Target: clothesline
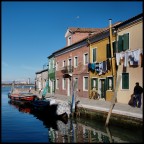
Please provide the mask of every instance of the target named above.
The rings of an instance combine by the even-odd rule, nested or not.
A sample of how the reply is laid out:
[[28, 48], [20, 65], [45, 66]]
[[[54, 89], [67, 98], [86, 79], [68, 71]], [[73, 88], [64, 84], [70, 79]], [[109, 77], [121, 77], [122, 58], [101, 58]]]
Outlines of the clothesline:
[[118, 66], [120, 62], [120, 60], [124, 58], [124, 65], [125, 67], [128, 66], [128, 62], [130, 62], [130, 65], [138, 65], [139, 60], [139, 56], [142, 52], [142, 50], [140, 49], [136, 49], [134, 50], [130, 50], [119, 52], [121, 53], [116, 53], [116, 62]]
[[[142, 50], [141, 49], [135, 49], [135, 50], [126, 50], [126, 51], [119, 52], [119, 53], [125, 53], [125, 52], [129, 52], [130, 51], [130, 52], [137, 51], [137, 50], [140, 50], [140, 53], [142, 53]], [[118, 52], [117, 53], [118, 53]]]

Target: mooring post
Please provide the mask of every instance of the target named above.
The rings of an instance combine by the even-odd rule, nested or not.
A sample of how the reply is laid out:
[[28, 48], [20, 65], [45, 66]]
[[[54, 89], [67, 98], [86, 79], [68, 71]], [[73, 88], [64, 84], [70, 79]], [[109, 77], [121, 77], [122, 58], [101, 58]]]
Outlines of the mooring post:
[[119, 75], [117, 81], [115, 90], [114, 95], [112, 99], [112, 103], [107, 117], [105, 125], [106, 127], [109, 123], [109, 121], [112, 111], [112, 110], [115, 104], [117, 96], [117, 91], [120, 84], [121, 76], [122, 75]]

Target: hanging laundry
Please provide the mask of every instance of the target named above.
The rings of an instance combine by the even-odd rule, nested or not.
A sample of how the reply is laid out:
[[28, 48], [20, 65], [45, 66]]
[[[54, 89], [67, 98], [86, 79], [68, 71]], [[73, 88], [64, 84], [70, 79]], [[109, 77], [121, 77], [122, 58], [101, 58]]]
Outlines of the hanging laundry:
[[99, 63], [96, 63], [95, 65], [95, 69], [96, 73], [99, 73]]
[[132, 51], [128, 52], [128, 60], [130, 63], [130, 65], [133, 65], [133, 61], [134, 57], [132, 52], [130, 52]]
[[120, 54], [120, 65], [124, 59], [125, 53], [122, 51]]
[[133, 51], [134, 57], [134, 61], [137, 62], [139, 61], [140, 51], [140, 49]]
[[101, 61], [99, 64], [99, 75], [102, 75], [103, 69], [103, 63]]
[[116, 61], [117, 65], [119, 65], [121, 57], [120, 53], [116, 53]]
[[124, 57], [124, 52], [121, 52], [120, 55], [120, 56], [121, 61]]
[[128, 65], [128, 52], [125, 52], [124, 59], [124, 66], [127, 67]]
[[[136, 65], [136, 63], [134, 61], [134, 54], [131, 50], [129, 53], [128, 51], [128, 60], [131, 66], [132, 65]], [[138, 64], [138, 63], [137, 62], [137, 64]]]
[[95, 70], [95, 63], [92, 63], [91, 66], [91, 70], [94, 74]]
[[139, 48], [138, 50], [130, 51], [129, 53], [129, 57], [130, 65], [138, 65], [140, 53], [141, 53]]

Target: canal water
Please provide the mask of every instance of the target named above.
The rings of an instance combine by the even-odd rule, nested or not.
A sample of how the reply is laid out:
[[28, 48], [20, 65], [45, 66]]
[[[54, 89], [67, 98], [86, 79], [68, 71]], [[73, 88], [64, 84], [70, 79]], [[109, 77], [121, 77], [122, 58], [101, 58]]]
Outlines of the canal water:
[[134, 130], [118, 127], [112, 127], [106, 128], [103, 123], [96, 121], [88, 119], [81, 118], [75, 119], [69, 119], [67, 123], [65, 123], [59, 120], [55, 121], [56, 120], [51, 120], [51, 118], [43, 119], [36, 115], [31, 114], [29, 108], [21, 108], [17, 105], [10, 102], [8, 98], [8, 92], [10, 91], [11, 87], [6, 86], [8, 87], [2, 87], [1, 98], [1, 125], [1, 138], [2, 142], [36, 142], [59, 143], [88, 143], [86, 142], [93, 143], [121, 143], [126, 142], [131, 143], [136, 143], [143, 142], [143, 133], [142, 129], [134, 129]]

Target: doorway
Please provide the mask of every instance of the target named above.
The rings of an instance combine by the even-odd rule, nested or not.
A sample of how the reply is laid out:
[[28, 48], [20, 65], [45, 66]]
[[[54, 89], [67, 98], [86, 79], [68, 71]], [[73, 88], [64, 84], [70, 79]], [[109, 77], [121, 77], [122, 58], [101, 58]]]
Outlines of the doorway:
[[106, 99], [106, 87], [105, 83], [106, 85], [106, 80], [104, 79], [99, 79], [99, 83], [98, 92], [100, 94], [100, 98], [102, 98]]
[[71, 87], [70, 89], [71, 85], [71, 81], [70, 78], [67, 78], [67, 83], [68, 81], [67, 88], [67, 96], [71, 96], [70, 95]]

